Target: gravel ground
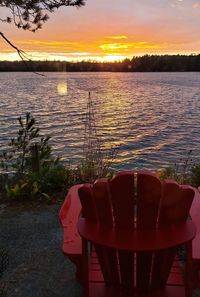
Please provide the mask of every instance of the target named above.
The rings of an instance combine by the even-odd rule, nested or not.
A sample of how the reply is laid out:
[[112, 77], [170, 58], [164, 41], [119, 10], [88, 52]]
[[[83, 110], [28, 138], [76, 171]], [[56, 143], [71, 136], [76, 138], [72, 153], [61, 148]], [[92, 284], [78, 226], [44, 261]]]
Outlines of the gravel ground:
[[4, 296], [9, 297], [77, 297], [81, 296], [81, 291], [79, 286], [75, 279], [75, 269], [71, 262], [63, 255], [61, 250], [62, 242], [62, 230], [58, 218], [59, 205], [43, 206], [40, 205], [29, 208], [20, 206], [10, 207], [0, 207], [0, 248], [7, 248], [9, 255], [9, 265], [1, 280], [1, 286], [6, 286], [8, 292]]

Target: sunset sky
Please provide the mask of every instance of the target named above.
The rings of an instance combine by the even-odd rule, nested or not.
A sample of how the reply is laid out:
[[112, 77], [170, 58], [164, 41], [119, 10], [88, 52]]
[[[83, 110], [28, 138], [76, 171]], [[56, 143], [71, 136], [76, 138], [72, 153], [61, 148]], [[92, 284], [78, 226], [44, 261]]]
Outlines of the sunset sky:
[[[29, 54], [32, 60], [92, 60], [105, 61], [120, 60], [127, 57], [130, 58], [134, 55], [153, 54], [191, 54], [200, 53], [200, 0], [111, 0], [86, 0], [86, 6], [79, 9], [68, 7], [61, 8], [54, 13], [50, 15], [50, 19], [43, 27], [43, 28], [35, 33], [19, 30], [13, 25], [0, 22], [0, 31], [4, 33], [18, 48], [22, 49]], [[19, 57], [10, 46], [6, 44], [4, 40], [0, 38], [0, 60], [17, 60]], [[7, 16], [10, 12], [0, 7], [0, 18]]]

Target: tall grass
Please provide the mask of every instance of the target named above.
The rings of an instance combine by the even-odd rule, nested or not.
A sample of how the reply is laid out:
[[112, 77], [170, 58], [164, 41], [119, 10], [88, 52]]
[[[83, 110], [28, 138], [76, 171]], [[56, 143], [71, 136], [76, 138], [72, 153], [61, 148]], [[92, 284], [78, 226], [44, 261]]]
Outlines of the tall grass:
[[101, 177], [109, 177], [112, 173], [112, 166], [116, 157], [119, 147], [111, 147], [108, 149], [104, 149], [104, 144], [98, 133], [96, 125], [96, 121], [95, 117], [96, 115], [92, 100], [91, 94], [89, 91], [85, 121], [84, 145], [83, 148], [83, 159], [76, 169], [76, 176], [78, 181], [83, 182], [93, 182], [97, 179]]

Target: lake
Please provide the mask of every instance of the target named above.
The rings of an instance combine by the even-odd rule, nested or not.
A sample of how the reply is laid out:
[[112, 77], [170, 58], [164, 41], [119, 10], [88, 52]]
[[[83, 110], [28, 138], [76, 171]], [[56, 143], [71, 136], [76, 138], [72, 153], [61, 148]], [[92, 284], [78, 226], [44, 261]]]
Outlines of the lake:
[[20, 115], [24, 116], [29, 110], [36, 119], [37, 124], [41, 129], [41, 133], [50, 135], [54, 154], [58, 155], [66, 162], [73, 165], [78, 163], [82, 157], [85, 131], [85, 121], [89, 91], [95, 112], [96, 129], [104, 148], [119, 147], [115, 162], [115, 169], [159, 169], [179, 161], [187, 156], [187, 152], [191, 149], [193, 150], [192, 157], [195, 163], [200, 161], [200, 73], [195, 73], [45, 73], [45, 77], [30, 73], [0, 73], [0, 145], [2, 150], [18, 128], [16, 120]]

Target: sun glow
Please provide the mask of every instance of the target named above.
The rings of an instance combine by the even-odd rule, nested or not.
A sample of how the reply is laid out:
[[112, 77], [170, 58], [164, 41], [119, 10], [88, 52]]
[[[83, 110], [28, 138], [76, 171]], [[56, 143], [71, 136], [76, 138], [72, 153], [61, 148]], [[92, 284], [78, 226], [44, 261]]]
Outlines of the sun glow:
[[57, 91], [60, 96], [68, 95], [67, 94], [68, 90], [67, 85], [65, 82], [62, 82], [58, 84], [57, 87]]
[[[162, 40], [159, 42], [155, 42], [143, 39], [144, 40], [137, 40], [133, 37], [128, 37], [124, 35], [120, 35], [118, 36], [105, 36], [101, 39], [88, 42], [84, 41], [74, 42], [59, 41], [23, 40], [17, 40], [13, 42], [28, 55], [26, 56], [33, 61], [54, 61], [79, 62], [83, 61], [98, 62], [116, 62], [121, 61], [127, 58], [132, 59], [133, 56], [139, 56], [147, 54], [191, 54], [191, 50], [187, 47], [180, 52], [179, 47], [181, 46], [175, 42], [168, 51], [169, 43]], [[0, 60], [15, 61], [20, 59], [19, 55], [8, 47], [4, 47], [0, 54]]]
[[104, 44], [99, 46], [100, 48], [106, 51], [112, 51], [118, 49], [128, 49], [131, 45], [127, 43], [113, 43], [109, 44]]
[[[125, 55], [118, 53], [105, 53], [102, 55], [96, 55], [92, 53], [67, 53], [69, 54], [64, 53], [60, 53], [34, 52], [28, 52], [29, 56], [29, 58], [33, 61], [47, 61], [45, 60], [52, 61], [56, 61], [77, 62], [85, 61], [96, 62], [116, 62], [121, 61], [127, 58], [132, 58], [132, 55]], [[15, 61], [20, 60], [20, 58], [17, 53], [13, 52], [9, 52], [11, 53], [1, 53], [0, 57], [0, 61]]]
[[116, 62], [121, 61], [127, 58], [127, 56], [119, 55], [114, 55], [110, 54], [112, 55], [108, 55], [102, 58], [103, 62]]
[[[53, 61], [57, 60], [62, 61], [70, 61], [75, 62], [84, 61], [111, 62], [120, 61], [127, 58], [131, 58], [135, 55], [158, 53], [165, 53], [168, 44], [162, 42], [158, 43], [146, 40], [137, 40], [133, 37], [129, 37], [125, 35], [118, 35], [114, 36], [105, 36], [98, 40], [94, 39], [90, 41], [83, 40], [78, 42], [72, 41], [40, 40], [42, 39], [14, 40], [15, 44], [26, 53], [31, 60], [46, 60]], [[9, 61], [20, 60], [20, 57], [8, 47], [1, 51], [0, 60], [7, 60]]]

